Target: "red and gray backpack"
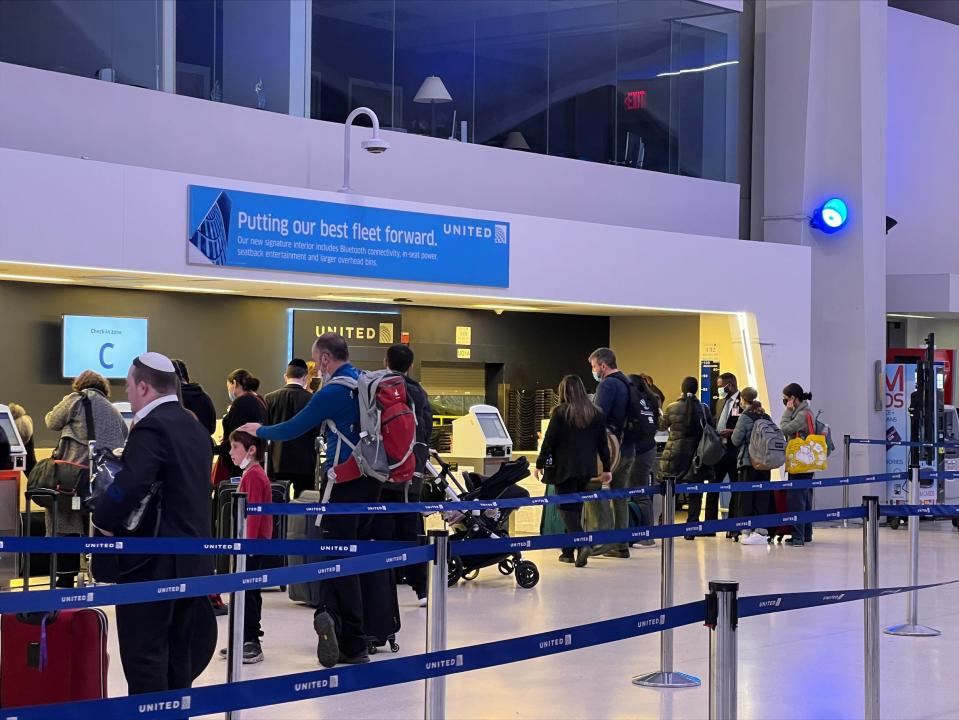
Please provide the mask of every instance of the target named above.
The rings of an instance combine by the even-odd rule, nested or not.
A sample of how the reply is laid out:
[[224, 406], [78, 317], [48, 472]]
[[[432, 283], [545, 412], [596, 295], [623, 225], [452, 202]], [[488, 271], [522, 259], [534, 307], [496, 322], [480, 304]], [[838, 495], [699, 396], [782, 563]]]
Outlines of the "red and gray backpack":
[[[324, 423], [338, 436], [337, 453], [330, 475], [334, 482], [347, 482], [365, 475], [389, 483], [405, 483], [411, 480], [415, 471], [416, 461], [413, 451], [416, 441], [416, 416], [413, 404], [408, 396], [404, 374], [389, 370], [362, 372], [357, 379], [345, 376], [334, 377], [328, 382], [346, 387], [355, 395], [359, 405], [359, 439], [356, 445], [350, 442], [329, 419]], [[341, 463], [339, 457], [342, 442], [353, 451], [351, 457]]]

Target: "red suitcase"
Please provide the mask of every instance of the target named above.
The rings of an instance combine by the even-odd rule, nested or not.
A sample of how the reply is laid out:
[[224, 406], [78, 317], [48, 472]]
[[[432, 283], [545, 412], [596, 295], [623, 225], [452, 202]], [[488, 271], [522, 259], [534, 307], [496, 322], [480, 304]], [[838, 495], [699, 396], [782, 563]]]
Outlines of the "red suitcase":
[[[108, 622], [104, 613], [96, 608], [0, 615], [0, 707], [5, 708], [107, 698], [108, 662], [107, 644]], [[51, 554], [50, 585], [52, 589], [57, 573], [56, 554]], [[27, 517], [29, 522], [32, 495], [50, 491], [34, 491], [26, 493]], [[25, 557], [26, 577], [30, 577], [30, 557], [28, 553]], [[57, 530], [57, 513], [53, 512], [53, 535]], [[23, 590], [30, 590], [27, 581]]]
[[107, 643], [108, 622], [104, 613], [96, 609], [81, 609], [46, 613], [4, 614], [0, 620], [0, 707], [6, 708], [103, 698], [107, 697], [108, 664]]

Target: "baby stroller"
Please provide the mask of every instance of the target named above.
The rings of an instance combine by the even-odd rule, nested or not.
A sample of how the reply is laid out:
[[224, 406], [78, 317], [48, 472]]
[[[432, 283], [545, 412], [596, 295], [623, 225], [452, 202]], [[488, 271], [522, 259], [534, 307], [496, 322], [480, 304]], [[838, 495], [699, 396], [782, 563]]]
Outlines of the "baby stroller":
[[[529, 492], [515, 484], [529, 475], [529, 462], [525, 457], [504, 463], [497, 472], [488, 477], [472, 472], [463, 472], [463, 485], [454, 476], [449, 466], [434, 451], [426, 467], [425, 481], [431, 491], [431, 499], [455, 501], [512, 499], [529, 497]], [[539, 581], [540, 575], [537, 566], [529, 560], [523, 560], [521, 552], [510, 552], [506, 554], [451, 556], [448, 561], [448, 586], [453, 587], [462, 579], [469, 581], [475, 579], [482, 568], [496, 565], [502, 575], [515, 574], [517, 585], [526, 589], [534, 587]], [[467, 540], [507, 538], [509, 517], [514, 510], [503, 508], [461, 512], [455, 511], [444, 513], [444, 518], [451, 529], [450, 542]]]

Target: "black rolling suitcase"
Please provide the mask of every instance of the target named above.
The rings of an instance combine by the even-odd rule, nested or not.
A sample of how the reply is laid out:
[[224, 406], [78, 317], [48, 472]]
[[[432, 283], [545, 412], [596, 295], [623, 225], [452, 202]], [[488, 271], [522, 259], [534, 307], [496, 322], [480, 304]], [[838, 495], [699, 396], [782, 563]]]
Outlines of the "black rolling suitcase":
[[374, 654], [381, 648], [389, 645], [391, 652], [399, 652], [399, 646], [396, 641], [396, 635], [401, 628], [401, 624], [396, 581], [394, 570], [390, 569], [360, 575], [361, 592], [363, 604], [363, 611], [364, 632], [367, 638], [369, 654]]
[[[26, 555], [21, 553], [15, 556], [16, 576], [23, 579], [28, 571], [32, 577], [48, 577], [50, 573], [51, 558], [49, 554], [34, 553], [28, 563]], [[45, 533], [45, 512], [25, 512], [19, 513], [19, 536], [24, 537], [43, 537]]]
[[[228, 482], [224, 482], [217, 487], [215, 501], [216, 523], [216, 537], [222, 539], [235, 538], [236, 534], [233, 522], [232, 497], [238, 490], [239, 485]], [[273, 503], [285, 503], [289, 501], [290, 493], [290, 481], [272, 481], [271, 486]], [[272, 518], [274, 523], [273, 532], [273, 538], [282, 538], [286, 536], [287, 516], [276, 515]], [[216, 556], [215, 569], [217, 574], [229, 573], [231, 569], [231, 555]], [[287, 566], [285, 556], [269, 557], [265, 558], [264, 569]]]
[[[320, 528], [316, 526], [316, 516], [298, 515], [293, 515], [287, 517], [286, 538], [292, 540], [303, 540], [308, 539], [319, 540], [323, 537]], [[289, 585], [288, 593], [291, 600], [313, 607], [318, 607], [320, 603], [320, 581]], [[321, 496], [318, 491], [305, 491], [292, 502], [302, 504], [312, 504], [320, 502]], [[288, 556], [287, 561], [288, 567], [322, 561], [319, 556]]]

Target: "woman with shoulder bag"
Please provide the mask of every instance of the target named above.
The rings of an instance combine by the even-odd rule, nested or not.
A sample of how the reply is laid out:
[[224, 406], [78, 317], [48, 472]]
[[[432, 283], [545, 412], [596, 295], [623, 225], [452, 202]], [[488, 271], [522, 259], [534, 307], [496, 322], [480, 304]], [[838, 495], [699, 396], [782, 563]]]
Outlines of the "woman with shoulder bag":
[[[45, 417], [45, 423], [48, 429], [61, 432], [55, 455], [56, 459], [80, 465], [89, 465], [89, 440], [95, 440], [97, 449], [114, 451], [125, 444], [128, 430], [121, 414], [109, 401], [110, 391], [110, 382], [98, 373], [87, 370], [80, 374], [72, 384], [72, 392], [63, 398]], [[78, 536], [86, 533], [84, 515], [74, 502], [73, 496], [61, 495], [56, 499], [58, 536]], [[79, 555], [59, 555], [60, 564], [56, 582], [57, 587], [73, 587], [79, 567]], [[46, 509], [46, 533], [49, 537], [53, 531], [53, 509]], [[87, 401], [91, 412], [93, 437], [90, 436], [86, 407]]]
[[[686, 377], [682, 382], [680, 398], [669, 405], [664, 412], [660, 422], [661, 429], [669, 431], [669, 436], [660, 461], [661, 475], [674, 477], [677, 482], [709, 482], [712, 478], [711, 467], [694, 468], [694, 461], [704, 430], [704, 423], [712, 425], [712, 417], [697, 397], [699, 385], [695, 377]], [[692, 522], [698, 521], [702, 503], [702, 494], [689, 495], [687, 521]], [[706, 521], [718, 519], [718, 493], [707, 493]], [[684, 539], [693, 540], [696, 536], [688, 535]], [[715, 533], [704, 533], [705, 536], [715, 536]]]
[[[602, 465], [601, 483], [606, 490], [611, 482], [611, 461], [604, 416], [601, 410], [589, 400], [582, 380], [576, 375], [566, 375], [559, 386], [560, 404], [552, 411], [534, 473], [537, 478], [555, 486], [558, 494], [583, 492], [596, 471], [598, 456]], [[583, 502], [558, 505], [567, 532], [574, 533], [583, 532], [582, 518]], [[575, 562], [576, 567], [585, 567], [590, 551], [590, 546], [582, 546], [575, 549], [575, 560], [572, 548], [564, 548], [559, 558], [561, 562]]]
[[[809, 402], [812, 398], [812, 394], [803, 390], [802, 386], [797, 383], [792, 383], [783, 388], [783, 403], [785, 407], [779, 427], [787, 440], [795, 438], [805, 438], [814, 432], [815, 427], [814, 416]], [[787, 490], [787, 512], [804, 512], [812, 509], [813, 489]], [[802, 548], [806, 542], [812, 542], [812, 523], [799, 523], [793, 526], [793, 533], [789, 545]], [[788, 480], [804, 480], [813, 478], [815, 473], [789, 473]]]

